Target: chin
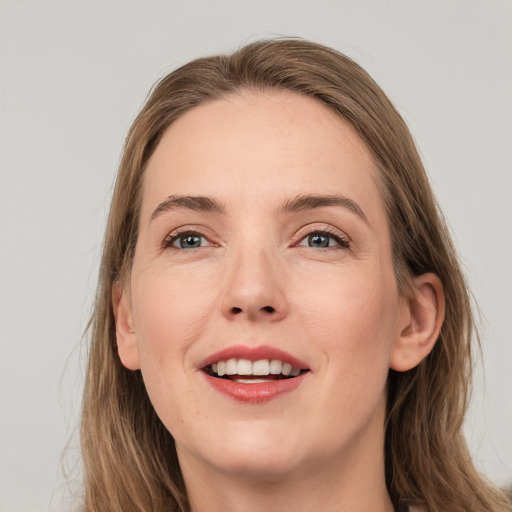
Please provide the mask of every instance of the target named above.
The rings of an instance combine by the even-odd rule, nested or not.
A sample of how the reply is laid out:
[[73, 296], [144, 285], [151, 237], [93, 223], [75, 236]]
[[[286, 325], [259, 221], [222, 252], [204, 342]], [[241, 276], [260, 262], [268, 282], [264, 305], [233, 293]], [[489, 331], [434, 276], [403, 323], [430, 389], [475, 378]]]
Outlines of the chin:
[[216, 460], [215, 464], [220, 471], [233, 476], [266, 482], [276, 482], [285, 479], [298, 471], [302, 465], [300, 460], [296, 457], [289, 454], [288, 456], [280, 451], [276, 451], [274, 446], [273, 453], [266, 452], [261, 451], [257, 454], [244, 453], [244, 450], [240, 450], [232, 456], [223, 458], [222, 460]]
[[221, 472], [229, 475], [256, 479], [270, 482], [280, 480], [297, 471], [304, 462], [301, 447], [305, 444], [293, 441], [294, 435], [285, 436], [282, 431], [276, 433], [268, 430], [263, 432], [253, 428], [235, 432], [231, 429], [223, 435], [215, 438], [215, 442], [201, 450], [196, 450], [196, 458], [201, 458]]

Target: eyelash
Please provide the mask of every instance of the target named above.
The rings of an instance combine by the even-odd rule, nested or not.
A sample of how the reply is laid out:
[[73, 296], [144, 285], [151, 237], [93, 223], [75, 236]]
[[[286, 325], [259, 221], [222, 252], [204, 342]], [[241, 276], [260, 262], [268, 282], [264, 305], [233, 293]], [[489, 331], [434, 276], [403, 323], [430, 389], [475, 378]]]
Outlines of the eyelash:
[[[340, 234], [338, 231], [327, 226], [321, 229], [315, 229], [301, 233], [297, 243], [293, 243], [293, 246], [302, 246], [300, 243], [315, 235], [325, 236], [335, 241], [337, 246], [320, 247], [319, 249], [349, 249], [351, 245], [349, 238]], [[188, 236], [195, 236], [207, 240], [212, 246], [216, 246], [216, 244], [212, 243], [207, 236], [206, 236], [199, 231], [191, 229], [182, 229], [184, 230], [168, 234], [163, 241], [162, 246], [165, 249], [188, 250], [184, 248], [174, 247], [174, 244], [181, 238]]]
[[183, 230], [176, 232], [168, 234], [165, 238], [162, 244], [163, 248], [167, 248], [179, 250], [187, 250], [184, 248], [173, 247], [175, 246], [173, 244], [181, 238], [184, 238], [188, 236], [196, 236], [206, 240], [212, 245], [215, 246], [205, 235], [196, 230], [190, 229], [183, 229]]
[[350, 240], [347, 236], [342, 234], [337, 230], [329, 226], [326, 226], [320, 229], [314, 229], [300, 234], [300, 237], [298, 241], [295, 245], [300, 247], [302, 242], [315, 235], [319, 235], [327, 237], [333, 240], [337, 243], [337, 246], [331, 246], [320, 248], [319, 249], [351, 249], [351, 244]]

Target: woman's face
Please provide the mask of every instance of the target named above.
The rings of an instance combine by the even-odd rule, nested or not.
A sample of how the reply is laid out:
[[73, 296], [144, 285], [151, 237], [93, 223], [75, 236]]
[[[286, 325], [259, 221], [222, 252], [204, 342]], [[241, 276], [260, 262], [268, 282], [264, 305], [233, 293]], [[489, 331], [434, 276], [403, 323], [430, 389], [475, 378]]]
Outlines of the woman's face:
[[175, 439], [181, 467], [200, 467], [228, 473], [263, 475], [270, 479], [315, 468], [328, 468], [382, 458], [386, 382], [391, 348], [399, 333], [399, 320], [404, 308], [393, 274], [390, 236], [385, 207], [376, 187], [376, 168], [367, 147], [347, 124], [315, 100], [288, 92], [248, 92], [198, 106], [178, 119], [165, 133], [149, 163], [145, 177], [138, 238], [130, 280], [123, 299], [127, 324], [134, 327], [133, 347], [120, 346], [121, 359], [130, 369], [140, 368], [154, 409]]

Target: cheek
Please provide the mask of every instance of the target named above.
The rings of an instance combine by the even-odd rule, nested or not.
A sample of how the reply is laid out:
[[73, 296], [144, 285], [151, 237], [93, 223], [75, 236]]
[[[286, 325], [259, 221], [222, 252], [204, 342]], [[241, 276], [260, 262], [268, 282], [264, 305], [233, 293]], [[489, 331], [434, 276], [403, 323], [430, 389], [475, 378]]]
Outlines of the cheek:
[[180, 344], [187, 344], [202, 327], [215, 300], [209, 292], [208, 279], [200, 279], [193, 272], [185, 275], [163, 269], [161, 271], [141, 273], [132, 283], [132, 297], [134, 320], [138, 332], [150, 335], [149, 339], [151, 344], [158, 341], [172, 338]]
[[193, 370], [192, 366], [186, 362], [190, 348], [205, 330], [217, 300], [207, 291], [212, 288], [206, 285], [205, 280], [189, 279], [185, 276], [178, 276], [171, 272], [163, 272], [142, 274], [132, 282], [132, 306], [138, 341], [141, 363], [141, 369], [148, 387], [158, 388], [150, 383], [172, 380], [172, 376], [185, 369]]
[[368, 278], [369, 273], [358, 277], [355, 273], [342, 279], [326, 279], [322, 286], [318, 286], [303, 294], [303, 301], [307, 301], [308, 307], [303, 310], [306, 317], [305, 327], [308, 331], [308, 336], [321, 350], [328, 365], [336, 369], [330, 374], [332, 378], [345, 378], [349, 376], [354, 384], [370, 379], [379, 386], [386, 380], [389, 367], [389, 356], [394, 336], [398, 299], [398, 295], [393, 281], [389, 282], [374, 272], [373, 278]]
[[[171, 273], [163, 271], [157, 274], [141, 276], [132, 282], [132, 305], [140, 356], [141, 371], [148, 395], [157, 414], [175, 439], [180, 439], [203, 413], [199, 410], [197, 397], [187, 384], [190, 375], [197, 370], [191, 363], [190, 350], [205, 331], [214, 306], [217, 301], [207, 293], [208, 288], [205, 283], [186, 279], [185, 275], [179, 279]], [[189, 418], [185, 427], [184, 418]]]

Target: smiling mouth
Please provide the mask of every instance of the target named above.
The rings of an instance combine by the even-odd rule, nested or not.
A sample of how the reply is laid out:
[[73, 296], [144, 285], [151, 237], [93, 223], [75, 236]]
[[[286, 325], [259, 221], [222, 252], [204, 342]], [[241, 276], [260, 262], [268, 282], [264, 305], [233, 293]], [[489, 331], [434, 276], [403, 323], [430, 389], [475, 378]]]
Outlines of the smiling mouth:
[[253, 362], [247, 359], [233, 359], [222, 360], [207, 366], [203, 370], [209, 375], [221, 379], [228, 380], [244, 384], [255, 384], [290, 379], [297, 377], [308, 370], [292, 366], [291, 364], [277, 359], [262, 359]]

